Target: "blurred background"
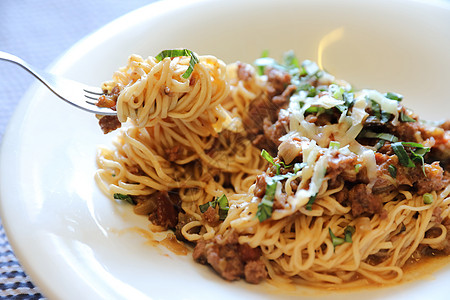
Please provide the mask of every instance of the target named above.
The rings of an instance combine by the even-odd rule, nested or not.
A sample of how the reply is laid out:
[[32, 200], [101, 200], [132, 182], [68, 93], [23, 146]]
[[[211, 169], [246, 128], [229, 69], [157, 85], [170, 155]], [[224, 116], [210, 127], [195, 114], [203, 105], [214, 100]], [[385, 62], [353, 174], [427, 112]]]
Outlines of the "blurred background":
[[[50, 0], [0, 0], [0, 51], [8, 52], [20, 57], [37, 68], [44, 69], [57, 59], [77, 41], [118, 17], [138, 8], [156, 1], [153, 0], [82, 0], [72, 1]], [[35, 287], [30, 279], [22, 269], [9, 244], [2, 225], [0, 225], [0, 299], [40, 299], [44, 298], [39, 289]], [[0, 61], [0, 144], [8, 123], [18, 103], [25, 92], [35, 79], [21, 68], [8, 62]]]

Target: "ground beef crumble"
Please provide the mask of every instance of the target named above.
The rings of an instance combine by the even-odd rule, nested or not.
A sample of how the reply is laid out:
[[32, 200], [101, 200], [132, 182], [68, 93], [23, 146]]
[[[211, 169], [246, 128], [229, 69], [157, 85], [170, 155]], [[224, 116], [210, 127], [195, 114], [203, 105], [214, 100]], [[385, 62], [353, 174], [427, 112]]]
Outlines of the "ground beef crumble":
[[219, 274], [225, 279], [231, 281], [238, 280], [243, 278], [248, 282], [254, 284], [259, 283], [267, 277], [267, 270], [261, 258], [261, 250], [258, 248], [252, 248], [247, 244], [239, 244], [238, 239], [238, 234], [232, 230], [226, 236], [218, 235], [210, 240], [199, 240], [194, 248], [193, 257], [195, 261], [204, 264], [208, 264]]
[[178, 222], [178, 214], [181, 210], [180, 203], [180, 199], [177, 193], [169, 192], [165, 191], [161, 191], [156, 193], [155, 195], [150, 195], [151, 199], [146, 200], [149, 201], [153, 201], [155, 205], [153, 211], [149, 215], [149, 220], [156, 225], [161, 226], [166, 229], [174, 229]]
[[121, 127], [121, 124], [117, 117], [118, 116], [102, 116], [99, 120], [99, 125], [104, 134], [106, 134], [117, 129]]

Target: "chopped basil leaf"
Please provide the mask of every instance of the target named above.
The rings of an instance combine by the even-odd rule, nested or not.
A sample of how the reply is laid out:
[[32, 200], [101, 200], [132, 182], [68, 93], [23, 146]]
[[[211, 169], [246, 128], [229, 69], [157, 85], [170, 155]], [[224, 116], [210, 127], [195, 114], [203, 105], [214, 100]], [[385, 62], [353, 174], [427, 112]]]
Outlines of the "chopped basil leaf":
[[391, 119], [392, 115], [392, 114], [382, 111], [381, 115], [381, 119], [379, 120], [383, 123], [386, 123]]
[[267, 178], [269, 179], [268, 181], [265, 196], [272, 197], [274, 197], [276, 189], [276, 188], [278, 181], [276, 180], [274, 180], [270, 177]]
[[311, 196], [308, 202], [305, 207], [308, 210], [312, 210], [312, 204], [315, 202], [317, 195], [316, 193], [315, 195]]
[[258, 218], [260, 222], [262, 222], [271, 217], [272, 213], [272, 208], [273, 202], [268, 201], [267, 203], [263, 202], [262, 202], [258, 205], [258, 209], [256, 215]]
[[400, 164], [406, 167], [415, 167], [415, 165], [408, 155], [404, 147], [402, 142], [398, 142], [391, 144], [391, 146], [394, 152], [397, 156]]
[[286, 168], [288, 168], [292, 166], [290, 165], [285, 165], [285, 163], [281, 161], [279, 162], [281, 163], [275, 163], [275, 161], [273, 157], [264, 149], [261, 152], [261, 156], [265, 159], [270, 163], [276, 167], [276, 174], [279, 175], [281, 170], [281, 167]]
[[423, 200], [424, 204], [430, 204], [432, 203], [434, 199], [432, 194], [428, 193], [424, 193], [426, 194], [423, 194]]
[[335, 247], [344, 243], [346, 241], [342, 238], [339, 238], [334, 235], [331, 229], [332, 228], [329, 228], [329, 232], [332, 242], [334, 248], [335, 250]]
[[219, 220], [221, 221], [225, 220], [228, 214], [229, 208], [229, 203], [227, 198], [225, 194], [224, 194], [218, 198], [217, 201], [219, 208]]
[[262, 200], [258, 205], [258, 207], [256, 215], [260, 222], [262, 222], [267, 219], [271, 217], [274, 198], [278, 182], [288, 178], [294, 175], [293, 173], [279, 174], [272, 177], [266, 177], [266, 190], [265, 194], [262, 199]]
[[341, 96], [343, 96], [343, 100], [345, 101], [344, 105], [350, 108], [354, 105], [354, 94], [352, 93], [345, 93]]
[[278, 181], [272, 180], [269, 176], [269, 181], [266, 186], [266, 191], [261, 202], [258, 204], [258, 208], [256, 214], [256, 215], [260, 222], [262, 222], [271, 217], [272, 214], [273, 202], [275, 194]]
[[358, 138], [376, 138], [391, 142], [397, 142], [398, 140], [399, 139], [395, 136], [391, 134], [385, 133], [377, 133], [370, 131], [366, 130], [362, 130], [358, 136]]
[[186, 79], [190, 76], [194, 69], [195, 63], [196, 65], [199, 61], [199, 60], [195, 53], [187, 49], [173, 49], [169, 50], [164, 50], [159, 53], [155, 58], [159, 61], [160, 61], [167, 57], [173, 58], [176, 57], [180, 57], [185, 56], [190, 57], [189, 66], [185, 73], [181, 76]]
[[229, 209], [229, 203], [227, 198], [225, 194], [224, 194], [215, 199], [199, 206], [200, 211], [203, 213], [207, 211], [209, 207], [211, 207], [215, 209], [218, 204], [219, 207], [219, 220], [223, 221], [224, 220], [226, 219]]
[[351, 226], [347, 226], [344, 231], [344, 238], [345, 242], [350, 243], [352, 243], [352, 236], [355, 231], [355, 227]]
[[381, 107], [379, 103], [375, 101], [370, 99], [371, 108], [374, 116], [378, 119], [381, 119]]
[[344, 92], [342, 95], [342, 100], [344, 100], [345, 101], [343, 105], [338, 105], [334, 106], [342, 113], [344, 113], [347, 115], [348, 110], [353, 107], [354, 103], [354, 94], [352, 93]]
[[372, 111], [372, 115], [374, 116], [383, 123], [387, 123], [390, 119], [392, 116], [392, 114], [386, 112], [381, 110], [381, 107], [379, 103], [369, 98]]
[[351, 226], [347, 226], [344, 231], [344, 238], [336, 237], [332, 231], [330, 227], [329, 229], [329, 233], [332, 241], [333, 247], [335, 250], [336, 246], [338, 246], [346, 242], [347, 243], [352, 243], [352, 236], [355, 232], [355, 227]]
[[405, 122], [416, 122], [416, 120], [408, 115], [402, 111], [400, 114], [400, 121]]
[[228, 210], [225, 210], [219, 209], [219, 219], [220, 221], [224, 221], [226, 218], [228, 214]]
[[225, 194], [224, 194], [218, 198], [217, 199], [217, 203], [219, 204], [219, 208], [222, 209], [228, 210], [229, 208], [228, 200]]
[[415, 151], [411, 151], [412, 156], [412, 160], [415, 162], [419, 162], [422, 166], [422, 170], [424, 175], [426, 176], [425, 168], [424, 155], [430, 151], [430, 148], [426, 147], [422, 148], [415, 149], [417, 150]]
[[384, 145], [386, 141], [381, 139], [374, 145], [374, 146], [377, 151], [384, 146]]
[[[424, 174], [425, 174], [424, 161], [424, 155], [430, 151], [430, 147], [425, 147], [421, 144], [412, 142], [398, 142], [391, 145], [394, 152], [398, 156], [400, 164], [407, 167], [415, 167], [415, 162], [421, 163]], [[404, 147], [404, 146], [409, 147], [416, 148], [416, 151], [410, 151], [412, 158], [412, 160], [409, 156]]]
[[424, 147], [422, 144], [413, 142], [401, 142], [401, 143], [403, 146], [412, 147], [423, 149], [427, 149], [427, 147]]
[[135, 202], [130, 195], [123, 194], [119, 193], [114, 193], [113, 195], [114, 199], [125, 201], [133, 205], [137, 204]]
[[397, 93], [391, 92], [389, 92], [384, 95], [384, 96], [389, 99], [399, 101], [399, 102], [403, 99], [403, 95]]
[[391, 177], [395, 179], [397, 175], [397, 168], [393, 165], [389, 165], [388, 170], [391, 176]]
[[199, 208], [201, 212], [201, 213], [205, 213], [208, 209], [210, 207], [215, 208], [217, 203], [216, 200], [211, 200], [213, 201], [210, 201], [204, 204], [200, 205], [199, 204]]

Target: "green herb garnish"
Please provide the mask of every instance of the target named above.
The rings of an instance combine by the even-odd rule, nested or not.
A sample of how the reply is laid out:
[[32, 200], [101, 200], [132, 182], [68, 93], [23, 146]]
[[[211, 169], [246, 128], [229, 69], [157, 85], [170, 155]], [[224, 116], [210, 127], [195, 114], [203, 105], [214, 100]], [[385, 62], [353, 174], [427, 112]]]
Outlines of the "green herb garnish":
[[229, 203], [227, 198], [225, 194], [224, 194], [215, 199], [199, 206], [200, 211], [203, 213], [207, 211], [209, 207], [211, 207], [215, 209], [218, 204], [219, 207], [219, 220], [223, 221], [224, 220], [226, 219], [229, 209]]
[[276, 167], [276, 174], [279, 175], [281, 171], [281, 167], [286, 168], [288, 168], [292, 166], [290, 165], [285, 165], [285, 163], [281, 161], [279, 163], [275, 163], [275, 161], [273, 157], [264, 149], [261, 152], [261, 156], [265, 159], [270, 163]]
[[173, 49], [169, 50], [164, 50], [159, 53], [155, 58], [159, 61], [160, 61], [167, 57], [173, 58], [176, 57], [184, 57], [182, 56], [190, 57], [189, 66], [185, 73], [181, 76], [186, 79], [190, 76], [194, 69], [195, 63], [196, 65], [199, 61], [199, 60], [195, 53], [187, 49]]
[[376, 118], [382, 123], [387, 123], [390, 119], [392, 115], [392, 114], [382, 111], [381, 107], [379, 103], [371, 99], [367, 99], [370, 100], [370, 103], [373, 115]]
[[266, 186], [266, 191], [261, 202], [258, 205], [258, 207], [256, 215], [260, 222], [262, 222], [271, 217], [273, 208], [273, 203], [277, 185], [278, 181], [273, 180], [269, 177], [265, 177], [270, 180], [269, 181]]
[[395, 179], [397, 175], [397, 168], [393, 165], [389, 165], [388, 170], [391, 176], [391, 177]]
[[399, 139], [395, 136], [391, 134], [387, 133], [377, 133], [370, 131], [366, 130], [362, 130], [358, 136], [358, 138], [375, 138], [391, 142], [397, 142], [398, 140]]
[[342, 100], [346, 101], [344, 103], [344, 104], [334, 106], [342, 113], [347, 113], [350, 108], [353, 107], [354, 103], [354, 95], [353, 93], [345, 92], [342, 95]]
[[315, 202], [317, 195], [316, 193], [315, 195], [311, 196], [308, 202], [305, 206], [306, 209], [308, 210], [312, 210], [312, 204]]
[[329, 233], [332, 241], [332, 243], [335, 250], [335, 247], [344, 243], [345, 242], [344, 238], [340, 238], [335, 236], [332, 231], [330, 227], [329, 229]]
[[415, 167], [415, 165], [413, 161], [411, 160], [402, 143], [403, 142], [397, 142], [392, 144], [391, 145], [391, 146], [394, 152], [397, 156], [400, 164], [406, 167]]
[[355, 231], [355, 227], [351, 226], [347, 226], [344, 231], [344, 238], [345, 242], [350, 243], [352, 243], [352, 236]]
[[377, 151], [385, 145], [386, 141], [381, 139], [380, 139], [374, 146]]
[[114, 193], [113, 195], [114, 199], [115, 199], [128, 202], [128, 203], [133, 205], [137, 204], [135, 202], [130, 195], [118, 193]]
[[[419, 163], [421, 164], [424, 175], [426, 175], [425, 171], [424, 160], [424, 155], [430, 151], [430, 147], [425, 147], [421, 144], [412, 142], [399, 142], [391, 144], [391, 145], [394, 152], [397, 156], [400, 164], [406, 167], [415, 167], [415, 162]], [[409, 147], [416, 148], [415, 152], [410, 149], [411, 159], [404, 147]]]
[[347, 226], [344, 231], [344, 238], [336, 237], [332, 231], [330, 227], [329, 230], [329, 232], [332, 242], [334, 249], [338, 246], [346, 242], [347, 243], [352, 243], [352, 236], [355, 232], [355, 227], [351, 226]]
[[400, 121], [405, 122], [416, 122], [416, 120], [408, 115], [402, 111], [400, 114]]
[[403, 95], [397, 93], [391, 92], [389, 92], [384, 95], [384, 96], [389, 99], [401, 102], [403, 98]]

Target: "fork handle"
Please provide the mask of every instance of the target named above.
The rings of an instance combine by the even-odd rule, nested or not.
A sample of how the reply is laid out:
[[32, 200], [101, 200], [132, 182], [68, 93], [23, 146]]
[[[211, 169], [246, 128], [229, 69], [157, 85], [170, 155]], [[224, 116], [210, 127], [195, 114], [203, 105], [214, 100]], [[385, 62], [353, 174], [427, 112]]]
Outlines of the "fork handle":
[[36, 72], [34, 67], [33, 67], [22, 59], [16, 56], [6, 52], [2, 51], [0, 51], [0, 60], [8, 61], [16, 64], [20, 66], [26, 70], [30, 73], [45, 85], [52, 91], [54, 91], [52, 87], [50, 85], [43, 77], [38, 74], [42, 72], [43, 71], [37, 72]]

